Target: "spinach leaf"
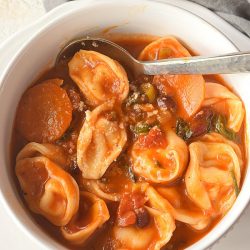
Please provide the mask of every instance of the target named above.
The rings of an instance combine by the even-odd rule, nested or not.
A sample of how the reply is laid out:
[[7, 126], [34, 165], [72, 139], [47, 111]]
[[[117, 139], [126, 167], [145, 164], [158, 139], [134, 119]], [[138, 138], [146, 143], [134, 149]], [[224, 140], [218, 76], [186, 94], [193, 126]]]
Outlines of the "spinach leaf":
[[237, 138], [237, 136], [235, 132], [227, 128], [225, 124], [226, 124], [226, 121], [224, 116], [217, 114], [213, 116], [212, 125], [210, 130], [214, 131], [222, 135], [226, 138], [230, 140], [235, 141]]
[[144, 123], [137, 123], [133, 128], [132, 126], [132, 130], [135, 134], [139, 135], [138, 134], [148, 133], [150, 130], [152, 126], [148, 125], [150, 124]]
[[240, 192], [238, 184], [236, 178], [234, 170], [229, 171], [231, 172], [231, 175], [233, 180], [234, 188], [236, 196], [238, 196], [239, 192]]
[[192, 134], [192, 132], [189, 124], [181, 118], [178, 118], [176, 122], [176, 134], [184, 140], [186, 141], [187, 140], [191, 138]]

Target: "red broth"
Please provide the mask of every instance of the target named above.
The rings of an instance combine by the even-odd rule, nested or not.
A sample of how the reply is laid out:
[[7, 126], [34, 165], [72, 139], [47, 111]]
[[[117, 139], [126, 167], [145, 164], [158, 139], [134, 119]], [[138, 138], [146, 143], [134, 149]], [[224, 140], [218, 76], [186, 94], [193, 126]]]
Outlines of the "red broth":
[[[34, 84], [35, 85], [49, 79], [57, 78], [65, 80], [62, 87], [67, 93], [72, 104], [73, 110], [73, 116], [70, 127], [63, 136], [63, 137], [51, 143], [61, 146], [69, 156], [71, 163], [68, 171], [73, 178], [78, 182], [80, 190], [84, 190], [80, 183], [81, 175], [76, 163], [76, 144], [78, 135], [84, 121], [86, 110], [92, 110], [92, 107], [88, 106], [84, 97], [79, 89], [69, 75], [68, 68], [68, 61], [64, 61], [44, 73]], [[85, 243], [79, 246], [73, 245], [64, 239], [58, 227], [53, 225], [40, 215], [32, 213], [33, 218], [40, 227], [52, 237], [61, 244], [71, 249], [104, 249], [106, 250], [117, 249], [119, 246], [113, 236], [112, 229], [117, 219], [117, 210], [120, 202], [107, 202], [107, 206], [110, 214], [110, 218], [102, 227], [97, 229]], [[113, 162], [100, 181], [106, 186], [106, 192], [122, 192], [125, 186], [130, 186], [135, 181], [146, 181], [135, 174], [131, 173], [131, 169], [124, 168], [124, 165], [128, 164], [128, 148], [135, 140], [133, 132], [128, 129], [128, 140], [126, 146], [120, 155], [117, 161]], [[171, 239], [162, 249], [169, 250], [181, 250], [191, 245], [200, 239], [210, 231], [218, 222], [222, 216], [216, 216], [207, 228], [201, 231], [195, 230], [183, 223], [176, 221], [176, 228]], [[152, 36], [126, 36], [118, 35], [113, 37], [108, 36], [108, 38], [119, 44], [129, 51], [136, 58], [145, 46], [157, 38]], [[194, 203], [188, 198], [185, 187], [183, 176], [172, 183], [167, 185], [173, 187], [181, 197], [186, 208], [196, 210], [198, 209]], [[11, 159], [13, 163], [13, 169], [15, 166], [15, 159], [18, 152], [28, 143], [15, 127], [13, 131], [13, 138], [11, 148]], [[123, 103], [122, 109], [128, 118], [128, 128], [143, 119], [143, 112], [137, 112]], [[237, 134], [238, 139], [237, 143], [242, 152], [244, 164], [242, 170], [242, 176], [244, 176], [246, 165], [245, 142], [245, 119], [240, 130]], [[203, 76], [208, 81], [226, 85], [223, 79], [217, 75]], [[136, 79], [130, 76], [130, 85], [139, 85], [146, 79], [140, 78]], [[170, 122], [171, 126], [176, 123], [177, 117], [174, 111]], [[12, 177], [16, 180], [16, 185], [21, 197], [23, 197], [23, 193], [15, 176]], [[174, 110], [176, 104], [173, 100], [168, 100], [165, 104], [171, 106]], [[157, 184], [149, 183], [157, 189], [166, 186], [166, 184]], [[158, 103], [155, 101], [151, 104], [157, 108]], [[187, 146], [194, 140], [186, 140]], [[152, 77], [146, 78], [150, 82]], [[32, 180], [32, 172], [29, 176]], [[154, 237], [158, 238], [157, 233]], [[151, 225], [149, 221], [148, 228]], [[81, 109], [78, 105], [82, 105]], [[243, 179], [241, 177], [241, 185]]]

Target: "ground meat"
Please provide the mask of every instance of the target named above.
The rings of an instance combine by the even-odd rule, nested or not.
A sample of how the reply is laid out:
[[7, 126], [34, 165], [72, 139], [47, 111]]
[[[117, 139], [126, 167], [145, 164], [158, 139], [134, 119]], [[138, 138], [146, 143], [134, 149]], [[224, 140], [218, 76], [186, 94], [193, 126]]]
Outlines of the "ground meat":
[[72, 105], [73, 109], [73, 111], [83, 112], [84, 111], [88, 108], [82, 99], [81, 95], [79, 91], [79, 90], [74, 87], [70, 86], [65, 86], [65, 89], [68, 95]]
[[137, 77], [135, 81], [133, 81], [133, 84], [137, 86], [142, 84], [143, 83], [152, 83], [154, 76], [146, 75], [141, 75]]
[[145, 119], [146, 117], [146, 113], [144, 112], [139, 108], [138, 109], [138, 105], [134, 105], [133, 107], [129, 108], [128, 107], [125, 111], [125, 113], [129, 122], [130, 123], [134, 124], [140, 121]]
[[69, 168], [70, 173], [73, 175], [78, 173], [79, 172], [79, 168], [77, 162], [76, 154], [74, 155], [72, 155], [71, 158], [71, 162]]
[[78, 133], [79, 132], [75, 131], [70, 132], [70, 131], [64, 135], [64, 138], [63, 138], [56, 143], [60, 145], [66, 150], [66, 152], [71, 155], [72, 155], [76, 153], [77, 145]]
[[159, 108], [170, 111], [170, 112], [175, 113], [177, 109], [177, 107], [176, 103], [172, 97], [168, 96], [161, 96], [157, 98], [157, 104]]

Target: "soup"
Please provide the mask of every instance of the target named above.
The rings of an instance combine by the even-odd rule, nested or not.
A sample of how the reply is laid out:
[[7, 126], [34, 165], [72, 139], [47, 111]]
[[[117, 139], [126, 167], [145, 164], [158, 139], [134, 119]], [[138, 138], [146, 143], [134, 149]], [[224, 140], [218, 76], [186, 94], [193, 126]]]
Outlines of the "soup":
[[[12, 153], [17, 181], [17, 187], [24, 202], [39, 225], [64, 246], [73, 249], [182, 249], [191, 245], [210, 231], [232, 206], [238, 195], [243, 181], [246, 163], [245, 148], [245, 112], [243, 102], [232, 90], [228, 88], [219, 76], [183, 75], [159, 75], [151, 76], [143, 75], [135, 77], [113, 59], [94, 51], [79, 50], [72, 58], [62, 61], [41, 76], [23, 95], [18, 105], [13, 133]], [[140, 60], [154, 60], [178, 57], [187, 57], [192, 55], [175, 37], [121, 36], [113, 39]]]

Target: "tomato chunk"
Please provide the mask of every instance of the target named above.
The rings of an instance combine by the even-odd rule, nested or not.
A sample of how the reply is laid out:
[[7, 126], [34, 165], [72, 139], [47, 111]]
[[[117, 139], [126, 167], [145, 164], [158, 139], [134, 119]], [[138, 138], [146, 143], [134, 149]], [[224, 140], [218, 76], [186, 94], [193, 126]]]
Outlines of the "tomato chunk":
[[144, 205], [146, 201], [143, 194], [139, 192], [133, 192], [131, 193], [125, 192], [122, 196], [119, 206], [118, 211], [118, 226], [125, 227], [131, 225], [137, 224], [140, 227], [147, 225], [148, 220], [148, 216], [147, 212], [144, 207]]
[[164, 133], [156, 126], [152, 128], [147, 135], [141, 135], [138, 139], [138, 147], [143, 148], [149, 148], [162, 147], [166, 147], [167, 143]]
[[199, 109], [204, 99], [205, 87], [204, 88], [205, 82], [201, 75], [158, 75], [154, 77], [153, 84], [163, 89], [167, 87], [171, 90], [167, 94], [173, 95], [173, 96], [177, 104], [177, 109], [179, 117], [188, 118], [195, 114]]

